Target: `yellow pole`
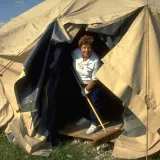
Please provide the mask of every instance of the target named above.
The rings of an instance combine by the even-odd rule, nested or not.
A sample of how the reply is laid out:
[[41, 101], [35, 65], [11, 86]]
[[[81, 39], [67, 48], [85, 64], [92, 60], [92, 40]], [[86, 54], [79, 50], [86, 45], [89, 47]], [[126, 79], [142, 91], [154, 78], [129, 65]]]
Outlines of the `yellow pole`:
[[[89, 98], [86, 96], [86, 98], [88, 102], [89, 103], [91, 108], [96, 116], [104, 131], [105, 132], [107, 132], [101, 120], [98, 115], [91, 102]], [[75, 74], [75, 73], [71, 67], [71, 69], [72, 71], [74, 76], [76, 79], [81, 89], [82, 89], [82, 88], [81, 84], [80, 84], [78, 79], [76, 75]]]

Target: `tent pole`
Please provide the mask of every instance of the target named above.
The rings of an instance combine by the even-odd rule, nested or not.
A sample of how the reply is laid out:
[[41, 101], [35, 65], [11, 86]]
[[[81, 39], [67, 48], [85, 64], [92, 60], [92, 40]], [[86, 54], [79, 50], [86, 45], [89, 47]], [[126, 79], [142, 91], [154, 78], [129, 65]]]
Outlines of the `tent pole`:
[[149, 104], [149, 87], [150, 89], [149, 84], [149, 9], [147, 4], [146, 9], [146, 92], [145, 101], [147, 109], [146, 122], [147, 123], [146, 126], [146, 160], [148, 160], [148, 118], [149, 114], [148, 116]]
[[[107, 132], [101, 120], [98, 115], [91, 102], [89, 98], [88, 97], [87, 95], [86, 98], [91, 108], [96, 116], [104, 131], [105, 132]], [[82, 90], [82, 87], [75, 73], [71, 67], [70, 67], [73, 74], [76, 79], [78, 84], [79, 84], [79, 85]]]

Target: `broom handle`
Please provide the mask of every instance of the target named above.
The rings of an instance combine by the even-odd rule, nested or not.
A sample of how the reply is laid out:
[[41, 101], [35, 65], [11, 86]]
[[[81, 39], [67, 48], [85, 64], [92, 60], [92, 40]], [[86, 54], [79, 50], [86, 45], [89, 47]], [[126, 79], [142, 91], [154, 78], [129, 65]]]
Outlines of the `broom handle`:
[[[89, 103], [91, 108], [96, 116], [104, 131], [105, 132], [107, 132], [101, 120], [98, 115], [91, 102], [89, 98], [88, 97], [87, 95], [86, 98], [88, 102]], [[73, 74], [77, 81], [81, 89], [82, 89], [82, 87], [76, 75], [75, 74], [75, 73], [71, 67], [71, 72], [72, 70]]]

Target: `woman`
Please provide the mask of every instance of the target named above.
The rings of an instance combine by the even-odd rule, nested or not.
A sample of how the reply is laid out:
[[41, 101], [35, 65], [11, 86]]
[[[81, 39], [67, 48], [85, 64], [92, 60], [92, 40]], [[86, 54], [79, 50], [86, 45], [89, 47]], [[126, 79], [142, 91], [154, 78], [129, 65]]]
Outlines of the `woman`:
[[[81, 91], [81, 92], [84, 97], [88, 96], [90, 99], [97, 113], [99, 112], [100, 106], [100, 90], [98, 86], [98, 80], [96, 77], [96, 73], [99, 68], [100, 68], [101, 64], [101, 62], [97, 55], [93, 51], [93, 46], [94, 40], [92, 36], [84, 35], [84, 36], [80, 38], [79, 43], [78, 41], [79, 48], [75, 49], [71, 54], [73, 61], [73, 67], [76, 73], [79, 80], [79, 81], [83, 87], [83, 88]], [[98, 128], [98, 122], [96, 117], [91, 108], [90, 110], [90, 114], [91, 124], [89, 128], [86, 132], [86, 134], [91, 134], [96, 132]], [[83, 118], [76, 124], [81, 124], [85, 119]]]

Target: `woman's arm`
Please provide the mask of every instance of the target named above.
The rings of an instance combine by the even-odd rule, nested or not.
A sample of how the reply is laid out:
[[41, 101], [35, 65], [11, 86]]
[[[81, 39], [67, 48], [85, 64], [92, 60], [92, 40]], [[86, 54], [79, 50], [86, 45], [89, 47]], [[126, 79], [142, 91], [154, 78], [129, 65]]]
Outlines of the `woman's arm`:
[[91, 80], [86, 87], [86, 90], [90, 92], [92, 89], [93, 87], [94, 89], [94, 87], [98, 81], [99, 80]]

